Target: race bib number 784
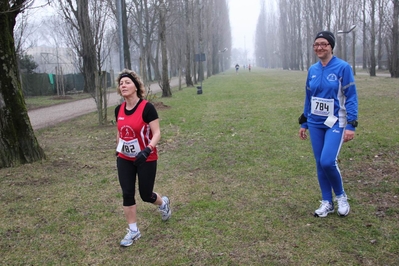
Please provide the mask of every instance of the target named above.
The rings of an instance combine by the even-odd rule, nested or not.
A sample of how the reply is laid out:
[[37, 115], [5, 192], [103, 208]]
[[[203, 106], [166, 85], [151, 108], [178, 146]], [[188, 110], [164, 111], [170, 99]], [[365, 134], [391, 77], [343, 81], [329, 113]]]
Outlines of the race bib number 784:
[[311, 102], [311, 113], [315, 115], [322, 116], [333, 116], [334, 114], [334, 99], [328, 99], [316, 97], [312, 97]]

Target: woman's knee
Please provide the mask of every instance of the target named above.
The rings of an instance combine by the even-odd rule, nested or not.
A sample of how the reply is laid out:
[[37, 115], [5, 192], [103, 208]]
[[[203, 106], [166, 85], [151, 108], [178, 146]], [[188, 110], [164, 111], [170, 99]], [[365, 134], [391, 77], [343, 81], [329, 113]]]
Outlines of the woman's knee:
[[144, 202], [153, 203], [155, 202], [157, 198], [157, 194], [153, 192], [149, 193], [140, 193], [141, 198]]
[[336, 169], [337, 165], [336, 166], [336, 161], [335, 159], [327, 158], [322, 158], [319, 163], [323, 170], [331, 170]]
[[123, 206], [132, 206], [136, 204], [135, 197], [134, 195], [130, 194], [123, 194]]

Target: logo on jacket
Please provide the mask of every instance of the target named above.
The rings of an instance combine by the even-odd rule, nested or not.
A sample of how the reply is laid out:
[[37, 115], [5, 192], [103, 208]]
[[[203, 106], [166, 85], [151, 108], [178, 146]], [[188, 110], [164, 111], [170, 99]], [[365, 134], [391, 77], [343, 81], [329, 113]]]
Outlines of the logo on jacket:
[[337, 81], [338, 79], [336, 75], [334, 74], [330, 74], [327, 76], [327, 80], [330, 81]]

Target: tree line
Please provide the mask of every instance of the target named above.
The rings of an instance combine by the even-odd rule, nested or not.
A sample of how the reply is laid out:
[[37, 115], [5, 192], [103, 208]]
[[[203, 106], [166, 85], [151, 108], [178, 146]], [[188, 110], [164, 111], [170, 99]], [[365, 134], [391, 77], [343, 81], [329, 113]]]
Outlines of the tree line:
[[[51, 41], [52, 45], [72, 48], [76, 55], [76, 64], [81, 72], [93, 72], [91, 68], [96, 68], [100, 71], [107, 67], [108, 71], [111, 63], [115, 63], [115, 53], [120, 52], [122, 65], [120, 71], [123, 67], [135, 70], [141, 75], [145, 82], [159, 81], [164, 87], [162, 72], [166, 64], [168, 76], [177, 76], [181, 74], [186, 80], [187, 86], [192, 86], [205, 73], [209, 76], [219, 73], [221, 68], [220, 50], [226, 48], [231, 51], [231, 38], [227, 0], [168, 0], [85, 0], [81, 1], [71, 0], [57, 0], [50, 3], [56, 14], [46, 18], [45, 25], [36, 39], [51, 35]], [[201, 63], [195, 62], [195, 55], [199, 53], [204, 53], [206, 58], [202, 72], [200, 68]], [[31, 35], [25, 46], [34, 46], [38, 41]], [[163, 96], [169, 96], [171, 90], [166, 87], [163, 91]]]
[[[85, 91], [91, 94], [97, 105], [99, 124], [103, 124], [107, 121], [106, 113], [107, 105], [106, 88], [102, 85], [107, 62], [111, 60], [112, 51], [123, 47], [121, 67], [136, 70], [143, 78], [144, 82], [158, 81], [162, 89], [162, 96], [167, 97], [172, 95], [169, 84], [169, 76], [177, 74], [184, 77], [187, 86], [192, 86], [199, 80], [203, 81], [205, 73], [208, 77], [218, 73], [229, 65], [228, 61], [221, 58], [221, 50], [225, 51], [228, 58], [231, 50], [231, 35], [227, 0], [105, 0], [57, 0], [46, 3], [53, 5], [57, 13], [46, 22], [46, 28], [51, 34], [52, 41], [59, 47], [69, 47], [75, 51], [76, 65], [84, 77]], [[29, 12], [35, 0], [8, 0], [0, 2], [0, 24], [4, 32], [0, 37], [0, 63], [5, 71], [0, 78], [0, 168], [36, 161], [46, 157], [37, 141], [30, 123], [22, 92], [17, 59], [17, 54], [22, 57], [24, 46], [27, 21], [17, 25], [17, 16]], [[22, 29], [16, 34], [15, 28]]]
[[323, 30], [328, 30], [334, 33], [336, 40], [335, 54], [355, 66], [368, 70], [371, 76], [375, 76], [377, 69], [388, 69], [392, 78], [399, 78], [399, 0], [277, 0], [271, 5], [262, 0], [260, 14], [258, 18], [255, 36], [255, 56], [257, 65], [265, 67], [280, 67], [284, 69], [305, 70], [309, 68], [312, 63], [316, 61], [312, 46], [316, 33]]
[[[231, 50], [231, 31], [229, 17], [228, 0], [56, 0], [46, 2], [54, 7], [56, 14], [47, 20], [45, 29], [51, 33], [49, 38], [58, 47], [68, 47], [74, 50], [77, 69], [84, 75], [85, 91], [91, 94], [97, 105], [99, 125], [107, 122], [107, 102], [104, 70], [111, 65], [113, 52], [120, 51], [120, 68], [135, 69], [143, 78], [145, 84], [156, 81], [161, 85], [163, 98], [172, 96], [169, 80], [172, 75], [184, 78], [187, 86], [192, 86], [207, 77], [217, 74], [230, 66]], [[265, 0], [261, 1], [261, 7], [255, 34], [255, 49], [256, 65], [266, 67], [280, 67], [284, 69], [306, 70], [316, 59], [312, 49], [312, 45], [316, 32], [323, 30], [331, 30], [336, 36], [336, 48], [334, 52], [345, 60], [352, 60], [354, 66], [360, 61], [363, 68], [369, 69], [370, 75], [375, 77], [377, 66], [381, 68], [385, 63], [392, 77], [399, 77], [399, 0], [275, 0], [272, 5], [267, 5]], [[30, 46], [26, 42], [28, 21], [16, 19], [29, 12], [34, 0], [0, 0], [0, 25], [3, 31], [0, 35], [0, 63], [4, 71], [0, 79], [0, 168], [41, 160], [46, 156], [37, 141], [30, 123], [22, 92], [17, 57], [23, 58], [24, 47]], [[348, 32], [356, 24], [356, 30]]]

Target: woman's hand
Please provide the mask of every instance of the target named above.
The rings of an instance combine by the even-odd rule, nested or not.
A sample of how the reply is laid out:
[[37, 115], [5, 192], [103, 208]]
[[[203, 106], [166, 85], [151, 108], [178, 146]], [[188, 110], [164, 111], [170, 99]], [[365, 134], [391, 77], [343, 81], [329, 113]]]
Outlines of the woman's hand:
[[353, 140], [355, 133], [355, 131], [349, 130], [345, 130], [344, 133], [344, 142], [349, 142], [347, 141]]
[[299, 133], [299, 135], [300, 139], [305, 140], [307, 139], [306, 128], [300, 128]]

